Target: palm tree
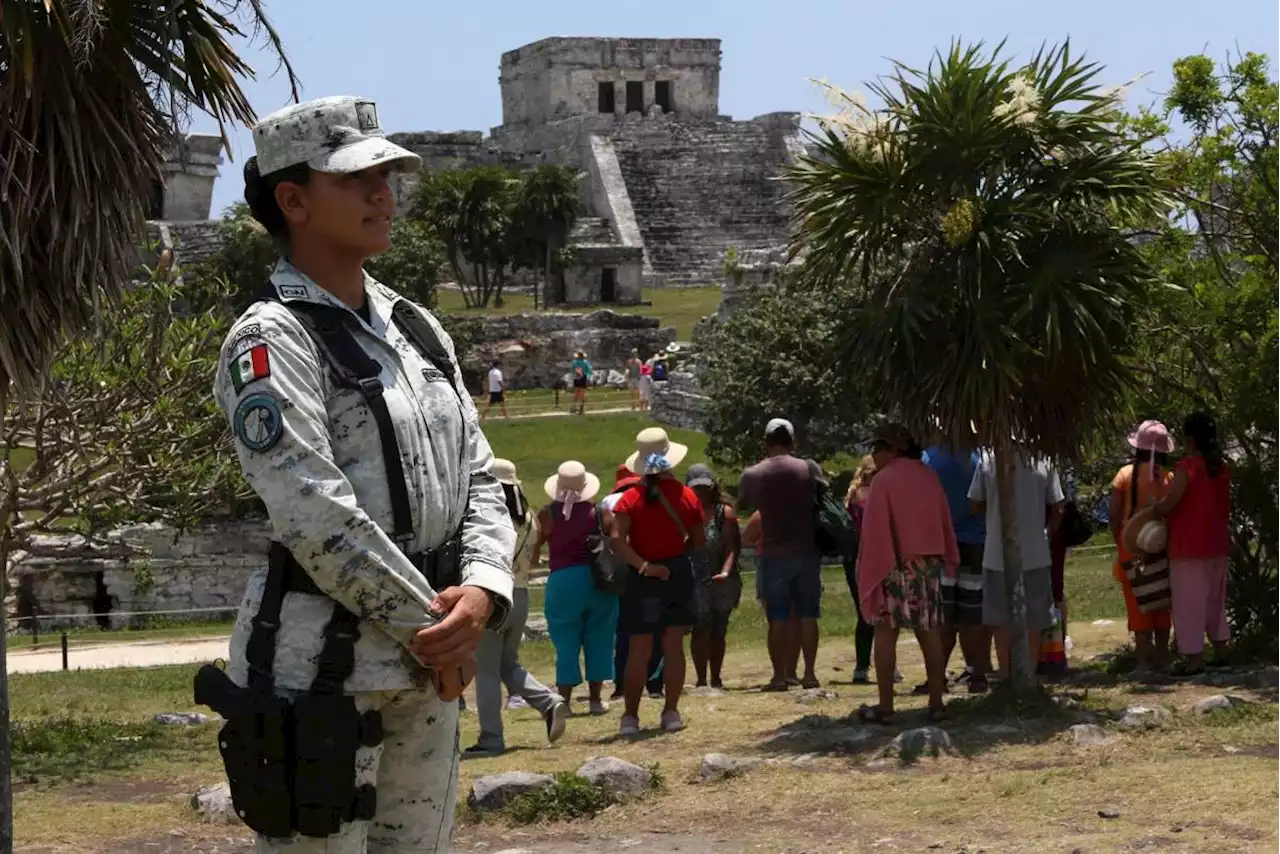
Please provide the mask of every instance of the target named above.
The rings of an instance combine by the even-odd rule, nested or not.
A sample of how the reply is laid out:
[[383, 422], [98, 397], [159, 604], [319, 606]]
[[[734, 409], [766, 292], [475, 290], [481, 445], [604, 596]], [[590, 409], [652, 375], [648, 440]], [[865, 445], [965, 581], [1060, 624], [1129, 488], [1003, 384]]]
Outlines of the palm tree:
[[[1072, 56], [1068, 44], [1042, 49], [1020, 68], [980, 44], [939, 53], [924, 72], [894, 62], [894, 72], [869, 86], [884, 107], [871, 110], [860, 98], [823, 83], [840, 113], [820, 118], [809, 154], [788, 171], [795, 214], [793, 252], [804, 251], [800, 274], [812, 286], [853, 281], [855, 298], [848, 309], [845, 363], [864, 373], [868, 404], [955, 448], [986, 447], [995, 453], [1007, 585], [1014, 614], [1011, 637], [1019, 637], [1026, 619], [1012, 482], [1018, 452], [1069, 459], [1077, 455], [1092, 426], [1131, 383], [1129, 326], [1153, 276], [1126, 233], [1125, 225], [1162, 215], [1169, 201], [1152, 157], [1119, 133], [1118, 93], [1095, 85], [1101, 67]], [[1012, 643], [1014, 674], [1029, 682], [1032, 671], [1025, 644]]]
[[[285, 67], [296, 101], [296, 79], [259, 0], [99, 0], [6, 0], [0, 10], [0, 242], [0, 417], [5, 416], [8, 387], [32, 388], [64, 335], [88, 329], [103, 301], [116, 301], [138, 265], [147, 189], [162, 178], [161, 162], [192, 106], [216, 118], [226, 143], [224, 122], [251, 122], [255, 116], [238, 82], [254, 73], [227, 42], [246, 24], [265, 36], [270, 49]], [[0, 647], [0, 854], [13, 852], [8, 698], [3, 645]]]
[[[526, 241], [533, 248], [540, 251], [544, 274], [543, 289], [544, 305], [551, 299], [551, 282], [553, 262], [556, 252], [565, 247], [580, 207], [577, 192], [578, 175], [571, 169], [555, 165], [540, 165], [525, 176], [522, 183], [519, 216]], [[535, 287], [533, 307], [538, 308], [538, 292]]]

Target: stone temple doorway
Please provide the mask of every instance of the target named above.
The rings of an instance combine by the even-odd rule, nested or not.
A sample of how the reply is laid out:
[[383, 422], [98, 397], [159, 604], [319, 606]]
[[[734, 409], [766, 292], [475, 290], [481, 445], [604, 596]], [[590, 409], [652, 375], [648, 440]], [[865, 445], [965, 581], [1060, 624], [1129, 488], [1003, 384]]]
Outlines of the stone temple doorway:
[[616, 302], [617, 291], [616, 280], [616, 272], [614, 268], [610, 267], [606, 267], [601, 269], [600, 301], [603, 303], [612, 303]]

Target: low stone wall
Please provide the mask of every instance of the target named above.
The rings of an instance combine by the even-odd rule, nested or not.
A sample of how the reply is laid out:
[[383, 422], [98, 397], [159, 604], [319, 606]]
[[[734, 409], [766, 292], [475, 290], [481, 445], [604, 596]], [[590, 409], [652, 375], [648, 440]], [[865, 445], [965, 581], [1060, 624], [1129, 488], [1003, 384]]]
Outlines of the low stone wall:
[[[126, 627], [138, 621], [125, 613], [233, 607], [240, 603], [248, 574], [265, 566], [270, 533], [269, 522], [255, 520], [211, 525], [181, 533], [171, 528], [150, 524], [131, 526], [109, 534], [105, 546], [88, 548], [76, 537], [40, 537], [31, 554], [20, 552], [12, 557], [8, 570], [12, 596], [7, 604], [12, 631], [30, 632], [31, 616], [78, 615], [39, 621], [41, 631], [70, 626]], [[178, 621], [216, 618], [219, 613], [169, 614], [164, 618]], [[106, 612], [106, 617], [96, 618], [90, 615]]]
[[695, 374], [686, 372], [671, 373], [667, 381], [654, 383], [651, 399], [651, 415], [658, 421], [668, 426], [701, 431], [705, 428], [706, 411], [710, 399], [702, 394], [700, 385]]
[[480, 323], [478, 342], [464, 357], [462, 367], [474, 392], [479, 393], [490, 363], [497, 361], [510, 389], [553, 388], [566, 377], [577, 350], [585, 352], [599, 380], [604, 381], [610, 371], [621, 371], [634, 348], [643, 359], [675, 340], [675, 328], [661, 326], [659, 319], [602, 310], [589, 313], [529, 313], [500, 317], [464, 318]]

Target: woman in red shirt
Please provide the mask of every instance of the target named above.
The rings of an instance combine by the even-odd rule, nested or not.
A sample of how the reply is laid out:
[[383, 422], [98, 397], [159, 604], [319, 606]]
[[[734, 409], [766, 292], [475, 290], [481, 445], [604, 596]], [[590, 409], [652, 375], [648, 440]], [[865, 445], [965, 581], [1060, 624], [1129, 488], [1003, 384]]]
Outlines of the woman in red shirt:
[[626, 462], [628, 469], [644, 477], [641, 485], [628, 490], [613, 508], [613, 551], [632, 568], [620, 605], [620, 621], [628, 639], [629, 651], [624, 682], [625, 711], [620, 724], [620, 735], [629, 736], [639, 733], [639, 705], [645, 686], [654, 633], [660, 630], [664, 661], [665, 708], [661, 716], [662, 729], [673, 732], [684, 728], [677, 706], [684, 683], [686, 665], [683, 639], [696, 620], [695, 583], [689, 549], [705, 545], [704, 512], [696, 494], [672, 475], [672, 469], [687, 455], [688, 447], [671, 442], [662, 428], [649, 428], [636, 435], [636, 451]]
[[1230, 548], [1230, 473], [1223, 460], [1214, 419], [1206, 413], [1194, 413], [1182, 424], [1187, 455], [1177, 464], [1169, 491], [1155, 506], [1155, 514], [1168, 517], [1168, 550], [1173, 623], [1178, 651], [1188, 659], [1182, 674], [1189, 675], [1202, 671], [1206, 633], [1216, 650], [1211, 667], [1229, 667], [1226, 646], [1230, 634], [1226, 616], [1226, 595]]

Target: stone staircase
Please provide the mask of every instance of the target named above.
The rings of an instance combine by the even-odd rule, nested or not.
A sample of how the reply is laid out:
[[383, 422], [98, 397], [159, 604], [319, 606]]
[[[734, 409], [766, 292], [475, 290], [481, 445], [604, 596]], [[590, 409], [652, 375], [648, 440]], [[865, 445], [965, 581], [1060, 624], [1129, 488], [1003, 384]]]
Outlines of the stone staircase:
[[774, 125], [751, 121], [678, 122], [671, 120], [619, 126], [611, 137], [657, 284], [674, 285], [703, 284], [722, 280], [724, 251], [731, 246], [739, 250], [762, 249], [785, 243], [787, 233], [787, 212], [782, 202], [784, 186], [773, 178], [781, 174], [793, 150], [786, 133]]

